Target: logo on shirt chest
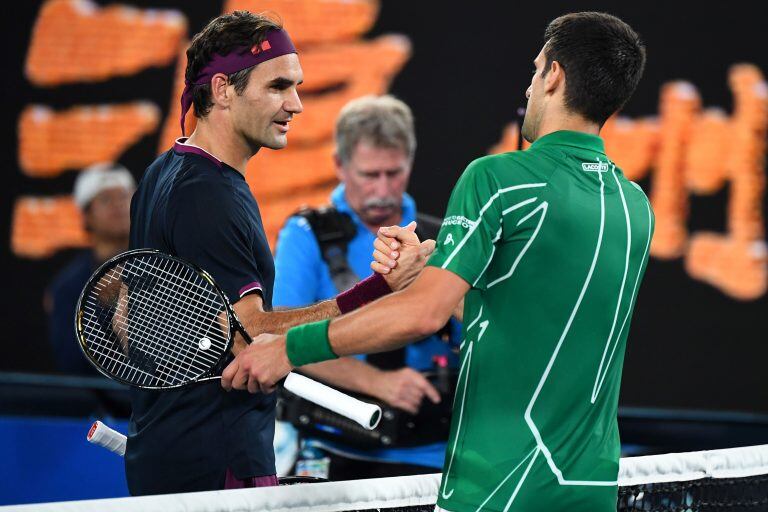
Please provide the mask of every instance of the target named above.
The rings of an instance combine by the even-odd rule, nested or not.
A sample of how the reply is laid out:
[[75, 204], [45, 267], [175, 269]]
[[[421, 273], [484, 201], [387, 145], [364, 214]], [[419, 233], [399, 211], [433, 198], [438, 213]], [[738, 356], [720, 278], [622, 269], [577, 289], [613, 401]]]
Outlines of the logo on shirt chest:
[[582, 163], [582, 170], [586, 172], [597, 172], [601, 173], [606, 172], [610, 169], [609, 168], [608, 164], [603, 162], [597, 162], [593, 163]]

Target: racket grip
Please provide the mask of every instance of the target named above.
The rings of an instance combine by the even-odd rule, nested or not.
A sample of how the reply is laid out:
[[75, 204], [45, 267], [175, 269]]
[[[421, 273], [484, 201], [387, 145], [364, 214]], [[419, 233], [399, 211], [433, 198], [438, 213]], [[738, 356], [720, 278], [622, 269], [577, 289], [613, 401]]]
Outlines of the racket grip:
[[88, 442], [101, 446], [121, 456], [124, 456], [126, 447], [127, 440], [126, 436], [110, 428], [100, 421], [94, 422], [89, 431], [87, 437]]
[[289, 373], [283, 385], [285, 389], [305, 399], [339, 414], [353, 420], [367, 430], [372, 430], [378, 425], [382, 414], [379, 406], [361, 401], [337, 390], [296, 373]]

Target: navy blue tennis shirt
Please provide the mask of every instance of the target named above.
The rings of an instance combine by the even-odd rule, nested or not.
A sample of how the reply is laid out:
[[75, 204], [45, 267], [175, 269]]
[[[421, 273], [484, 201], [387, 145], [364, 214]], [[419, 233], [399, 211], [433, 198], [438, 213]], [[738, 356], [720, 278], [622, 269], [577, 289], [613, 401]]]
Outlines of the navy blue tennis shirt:
[[[265, 310], [271, 309], [274, 274], [274, 264], [257, 204], [242, 174], [201, 149], [184, 143], [185, 139], [179, 139], [172, 149], [163, 154], [147, 168], [132, 199], [131, 214], [130, 249], [153, 248], [179, 257], [207, 270], [233, 303], [246, 294], [256, 292], [261, 294]], [[128, 486], [132, 495], [170, 493], [222, 489], [227, 468], [238, 478], [275, 475], [273, 444], [276, 396], [223, 390], [217, 381], [177, 390], [167, 391], [132, 390], [132, 411], [125, 461]]]

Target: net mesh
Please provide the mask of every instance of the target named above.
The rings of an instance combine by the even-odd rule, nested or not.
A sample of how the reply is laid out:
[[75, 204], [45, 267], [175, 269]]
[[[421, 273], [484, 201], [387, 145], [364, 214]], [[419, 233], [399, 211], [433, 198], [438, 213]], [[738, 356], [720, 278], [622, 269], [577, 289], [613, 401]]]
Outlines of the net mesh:
[[667, 512], [704, 512], [727, 511], [732, 512], [751, 511], [768, 511], [768, 445], [678, 454], [670, 454], [622, 459], [619, 478], [620, 482], [617, 509], [622, 511]]
[[[434, 509], [440, 481], [440, 474], [351, 481], [315, 483], [297, 483], [296, 479], [284, 483], [296, 484], [270, 488], [233, 490], [144, 497], [43, 504], [10, 508], [22, 511], [125, 512], [146, 511], [172, 512], [249, 511], [294, 512], [310, 510], [316, 512], [384, 511], [389, 512], [426, 512]], [[768, 511], [768, 445], [733, 449], [627, 458], [620, 462], [618, 510], [653, 512], [713, 512]]]
[[694, 481], [661, 483], [619, 487], [618, 511], [626, 511], [664, 512], [671, 511], [680, 512], [711, 511], [750, 512], [768, 510], [768, 475], [733, 478], [708, 478]]

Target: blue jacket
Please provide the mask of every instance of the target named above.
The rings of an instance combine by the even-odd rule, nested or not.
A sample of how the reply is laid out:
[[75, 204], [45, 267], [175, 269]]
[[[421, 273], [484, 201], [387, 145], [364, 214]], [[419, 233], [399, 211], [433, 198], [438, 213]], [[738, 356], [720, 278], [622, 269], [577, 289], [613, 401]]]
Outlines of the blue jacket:
[[[279, 234], [276, 248], [275, 265], [275, 282], [273, 303], [275, 307], [301, 307], [334, 297], [339, 293], [332, 280], [329, 269], [321, 255], [319, 246], [308, 222], [302, 217], [291, 217]], [[359, 458], [423, 465], [442, 468], [446, 443], [436, 443], [420, 447], [367, 450], [355, 449], [326, 441], [310, 441], [310, 443], [328, 448], [332, 451], [349, 454]], [[337, 187], [331, 194], [331, 202], [339, 212], [348, 214], [353, 220], [357, 228], [357, 234], [348, 244], [347, 259], [349, 266], [359, 279], [363, 279], [371, 274], [370, 265], [374, 242], [376, 235], [367, 228], [346, 201], [344, 184]], [[437, 336], [432, 336], [406, 347], [406, 365], [418, 370], [428, 370], [433, 367], [432, 356], [437, 355], [448, 355], [450, 366], [455, 367], [458, 359], [449, 346]], [[413, 198], [404, 193], [402, 207], [402, 225], [406, 224], [416, 219], [416, 207]], [[456, 346], [460, 343], [461, 327], [455, 320], [451, 320], [450, 344]]]

